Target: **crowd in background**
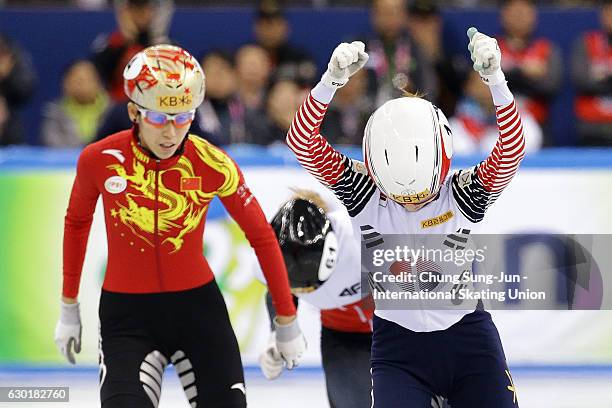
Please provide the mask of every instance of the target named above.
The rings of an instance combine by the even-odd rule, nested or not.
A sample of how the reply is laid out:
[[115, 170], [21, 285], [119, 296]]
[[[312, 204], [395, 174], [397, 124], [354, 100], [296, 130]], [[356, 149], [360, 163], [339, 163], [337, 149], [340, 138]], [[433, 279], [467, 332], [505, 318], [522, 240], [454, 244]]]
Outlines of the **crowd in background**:
[[[60, 6], [75, 6], [86, 9], [99, 9], [107, 7], [114, 0], [0, 0], [0, 6], [37, 6], [42, 5], [47, 6], [51, 5]], [[346, 6], [361, 7], [371, 5], [371, 0], [286, 0], [284, 4], [289, 6], [312, 7]], [[174, 3], [181, 6], [252, 6], [255, 0], [174, 0]], [[439, 0], [439, 5], [443, 7], [457, 7], [462, 8], [485, 7], [494, 7], [499, 4], [499, 0]], [[535, 4], [544, 6], [567, 7], [596, 6], [601, 0], [534, 0]]]
[[[323, 124], [322, 133], [334, 144], [360, 145], [364, 126], [370, 114], [386, 100], [408, 93], [422, 92], [451, 118], [455, 152], [464, 154], [490, 150], [497, 136], [494, 110], [488, 90], [472, 69], [464, 54], [455, 55], [448, 51], [442, 35], [444, 22], [440, 14], [440, 4], [432, 0], [374, 0], [371, 4], [371, 22], [374, 35], [366, 38], [355, 32], [352, 39], [365, 41], [370, 58], [367, 67], [338, 92]], [[242, 143], [268, 145], [283, 141], [296, 109], [318, 79], [320, 72], [308, 52], [289, 43], [290, 25], [279, 4], [265, 0], [258, 7], [253, 25], [254, 41], [235, 50], [214, 49], [200, 58], [207, 77], [206, 101], [198, 108], [191, 132], [219, 145]], [[502, 67], [522, 110], [528, 152], [551, 144], [548, 108], [562, 86], [563, 69], [570, 70], [576, 92], [575, 115], [580, 145], [612, 145], [612, 0], [599, 1], [601, 28], [576, 38], [570, 62], [564, 64], [558, 47], [553, 40], [533, 36], [538, 20], [536, 3], [530, 0], [504, 0], [498, 10], [502, 31], [497, 39], [503, 54]], [[115, 5], [117, 26], [115, 32], [100, 34], [93, 43], [90, 57], [71, 62], [64, 69], [60, 96], [45, 105], [40, 136], [41, 144], [58, 147], [74, 147], [83, 145], [130, 127], [122, 78], [123, 68], [133, 55], [150, 45], [173, 41], [167, 36], [174, 4], [163, 0], [119, 0]], [[0, 145], [19, 144], [23, 139], [23, 128], [19, 112], [35, 90], [37, 81], [33, 63], [26, 52], [5, 36], [0, 36]]]

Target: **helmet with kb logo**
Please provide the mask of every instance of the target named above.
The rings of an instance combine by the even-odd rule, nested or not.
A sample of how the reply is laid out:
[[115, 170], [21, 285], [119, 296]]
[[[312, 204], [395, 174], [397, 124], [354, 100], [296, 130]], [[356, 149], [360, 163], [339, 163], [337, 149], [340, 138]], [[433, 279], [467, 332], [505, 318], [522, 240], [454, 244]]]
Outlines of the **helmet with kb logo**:
[[379, 189], [389, 198], [403, 205], [418, 205], [432, 200], [438, 192], [448, 174], [453, 154], [452, 143], [452, 133], [447, 119], [443, 112], [427, 100], [416, 96], [407, 96], [388, 101], [376, 110], [369, 119], [364, 132], [363, 147], [364, 160], [369, 174]]
[[199, 63], [193, 56], [183, 49], [177, 46], [163, 44], [146, 48], [134, 56], [126, 66], [123, 73], [124, 81], [124, 91], [131, 101], [145, 109], [172, 114], [194, 111], [203, 102], [205, 91], [205, 75]]

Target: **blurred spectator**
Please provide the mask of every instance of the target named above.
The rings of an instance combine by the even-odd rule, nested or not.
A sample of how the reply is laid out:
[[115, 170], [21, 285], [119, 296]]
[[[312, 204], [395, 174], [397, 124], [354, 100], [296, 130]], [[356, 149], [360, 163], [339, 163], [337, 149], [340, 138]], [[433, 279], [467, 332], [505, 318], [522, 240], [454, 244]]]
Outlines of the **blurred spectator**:
[[317, 75], [317, 67], [312, 57], [305, 51], [296, 47], [291, 46], [288, 42], [290, 31], [289, 24], [278, 4], [272, 0], [264, 0], [260, 5], [255, 19], [254, 30], [257, 44], [264, 48], [267, 51], [271, 61], [275, 78], [293, 80], [304, 86], [313, 84]]
[[407, 18], [406, 0], [374, 0], [371, 11], [371, 18], [375, 33], [375, 37], [368, 41], [366, 47], [370, 56], [367, 67], [371, 77], [370, 85], [372, 93], [375, 97], [377, 106], [393, 98], [401, 96], [404, 90], [412, 92], [428, 90], [433, 96], [437, 94], [435, 75], [432, 67], [425, 55], [411, 37], [406, 30]]
[[253, 115], [248, 115], [247, 120], [247, 143], [267, 145], [277, 142], [284, 143], [285, 138], [292, 121], [293, 117], [305, 95], [300, 87], [296, 82], [288, 80], [280, 80], [272, 85], [267, 98], [265, 117], [257, 117]]
[[560, 88], [562, 79], [562, 62], [559, 50], [552, 42], [544, 38], [534, 38], [533, 33], [537, 24], [537, 9], [531, 0], [505, 0], [501, 10], [501, 22], [504, 32], [498, 40], [502, 53], [502, 68], [519, 104], [530, 112], [540, 124], [544, 124], [548, 117], [548, 104]]
[[266, 114], [271, 123], [273, 132], [271, 132], [270, 142], [276, 141], [280, 141], [284, 142], [287, 132], [291, 124], [293, 118], [300, 105], [302, 98], [302, 92], [299, 86], [296, 82], [287, 80], [282, 80], [275, 83], [270, 90], [269, 96], [267, 102], [267, 109]]
[[238, 77], [238, 95], [241, 102], [249, 109], [264, 109], [266, 90], [268, 86], [271, 73], [271, 65], [269, 56], [262, 47], [255, 45], [245, 45], [238, 50], [235, 58], [236, 70]]
[[101, 139], [118, 132], [124, 130], [131, 128], [133, 124], [129, 118], [127, 103], [123, 102], [118, 103], [111, 103], [101, 119], [96, 135], [95, 140], [101, 140]]
[[602, 30], [592, 31], [587, 33], [577, 40], [572, 55], [573, 78], [578, 95], [575, 101], [575, 109], [578, 122], [577, 127], [579, 138], [579, 143], [585, 145], [612, 145], [612, 0], [605, 0], [601, 7], [600, 16]]
[[[482, 81], [478, 73], [473, 70], [468, 76], [464, 89], [464, 97], [459, 101], [455, 115], [449, 121], [453, 134], [453, 150], [455, 154], [488, 153], [492, 151], [499, 134], [494, 107], [489, 89]], [[542, 145], [542, 130], [532, 115], [527, 111], [521, 111], [526, 151], [531, 152], [539, 150]]]
[[[339, 6], [362, 7], [370, 5], [371, 0], [292, 0], [290, 5], [301, 7], [335, 7]], [[254, 0], [176, 0], [176, 5], [187, 6], [220, 6], [224, 7], [231, 6], [252, 6]], [[492, 7], [499, 5], [499, 0], [440, 0], [441, 6], [457, 8]], [[569, 7], [584, 7], [597, 5], [602, 0], [536, 0], [534, 3], [540, 6]], [[28, 6], [45, 4], [43, 5], [65, 6], [70, 0], [0, 0], [0, 6], [6, 5]], [[84, 4], [84, 7], [93, 7], [91, 4], [98, 6], [105, 3], [105, 0], [76, 0], [77, 4]]]
[[374, 105], [372, 100], [367, 96], [368, 84], [368, 76], [365, 70], [361, 70], [352, 76], [350, 81], [337, 92], [333, 102], [329, 107], [326, 114], [326, 119], [322, 125], [321, 132], [331, 144], [361, 145], [363, 137], [363, 131], [371, 114], [374, 110]]
[[206, 76], [206, 97], [202, 105], [198, 108], [197, 113], [199, 120], [199, 134], [206, 139], [216, 145], [226, 145], [244, 141], [245, 137], [244, 121], [245, 107], [239, 100], [237, 96], [237, 76], [231, 57], [221, 52], [215, 51], [206, 55], [202, 61], [202, 67]]
[[0, 94], [0, 146], [2, 146], [21, 143], [23, 138], [23, 129], [20, 123], [12, 116], [5, 98]]
[[117, 102], [125, 102], [128, 98], [124, 95], [122, 74], [124, 68], [132, 57], [138, 52], [151, 45], [168, 42], [167, 32], [174, 5], [168, 0], [115, 0], [115, 13], [118, 29], [109, 35], [99, 35], [93, 43], [94, 51], [93, 61], [112, 99]]
[[102, 117], [108, 106], [108, 97], [100, 82], [99, 76], [93, 64], [86, 60], [78, 60], [70, 65], [65, 72], [62, 85], [63, 89], [63, 94], [61, 98], [47, 104], [43, 111], [44, 120], [41, 134], [43, 143], [48, 146], [59, 147], [72, 147], [81, 146], [90, 142], [94, 139]]
[[467, 57], [461, 54], [452, 55], [446, 48], [443, 42], [443, 23], [436, 0], [412, 0], [409, 6], [408, 27], [410, 33], [434, 67], [438, 91], [437, 95], [430, 95], [430, 97], [447, 115], [452, 116], [458, 99], [461, 95], [462, 87], [467, 75], [472, 69]]
[[106, 7], [108, 5], [106, 0], [73, 0], [74, 3], [80, 8], [90, 10], [102, 9]]
[[24, 130], [17, 110], [27, 102], [35, 90], [36, 84], [36, 77], [32, 63], [28, 55], [15, 44], [10, 41], [5, 35], [0, 34], [0, 145], [5, 145], [22, 143], [24, 138]]

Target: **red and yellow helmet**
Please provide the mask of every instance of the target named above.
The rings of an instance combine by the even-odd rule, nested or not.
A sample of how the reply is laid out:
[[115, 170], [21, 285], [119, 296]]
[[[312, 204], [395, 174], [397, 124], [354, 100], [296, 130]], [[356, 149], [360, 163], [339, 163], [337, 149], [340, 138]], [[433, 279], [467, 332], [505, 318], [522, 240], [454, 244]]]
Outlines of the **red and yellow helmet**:
[[131, 101], [146, 109], [173, 114], [191, 111], [195, 109], [203, 102], [205, 91], [205, 75], [199, 63], [193, 56], [183, 49], [177, 46], [163, 44], [146, 48], [134, 56], [126, 66], [123, 73], [124, 81], [124, 91]]

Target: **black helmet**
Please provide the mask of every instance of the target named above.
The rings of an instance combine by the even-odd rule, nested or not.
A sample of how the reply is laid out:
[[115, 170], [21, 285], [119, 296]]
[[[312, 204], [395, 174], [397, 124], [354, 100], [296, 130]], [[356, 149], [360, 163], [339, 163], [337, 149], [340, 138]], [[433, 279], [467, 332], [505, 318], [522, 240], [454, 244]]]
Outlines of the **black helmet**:
[[337, 250], [337, 243], [331, 224], [324, 211], [312, 202], [302, 199], [292, 199], [285, 204], [274, 217], [271, 223], [273, 229], [276, 234], [286, 265], [291, 288], [306, 291], [311, 291], [317, 288], [328, 279], [336, 264]]

